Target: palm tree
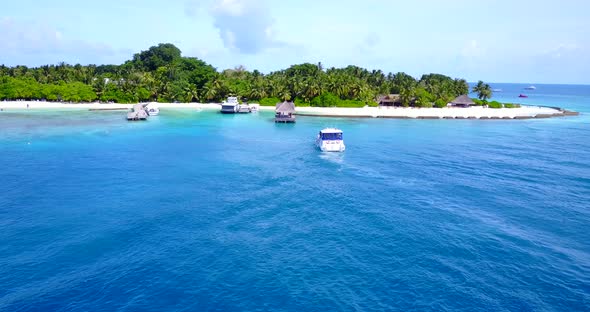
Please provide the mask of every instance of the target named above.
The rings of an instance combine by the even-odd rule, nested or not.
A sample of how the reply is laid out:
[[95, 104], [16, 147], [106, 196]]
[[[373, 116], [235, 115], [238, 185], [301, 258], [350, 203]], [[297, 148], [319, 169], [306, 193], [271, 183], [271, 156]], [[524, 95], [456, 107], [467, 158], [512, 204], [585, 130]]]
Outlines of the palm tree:
[[215, 79], [215, 80], [207, 82], [204, 87], [204, 93], [203, 95], [205, 99], [210, 101], [218, 99], [223, 95], [223, 85], [220, 79]]
[[188, 103], [193, 102], [193, 100], [198, 100], [199, 98], [198, 90], [197, 89], [195, 85], [188, 85], [190, 86], [186, 86], [183, 90], [184, 96]]
[[145, 73], [140, 74], [139, 82], [139, 86], [144, 88], [150, 92], [150, 100], [155, 101], [157, 101], [158, 96], [159, 92], [159, 84], [151, 73], [147, 72]]
[[250, 99], [254, 99], [259, 100], [267, 97], [267, 93], [264, 79], [260, 77], [256, 78], [252, 81], [248, 91], [248, 96]]
[[308, 83], [306, 93], [306, 97], [310, 100], [318, 96], [322, 93], [321, 82], [317, 79], [308, 79]]
[[168, 81], [158, 81], [158, 85], [157, 90], [158, 90], [157, 95], [158, 93], [158, 98], [156, 98], [156, 102], [160, 97], [165, 98], [171, 98], [171, 83]]
[[484, 90], [483, 89], [485, 83], [484, 82], [480, 80], [476, 85], [476, 86], [473, 87], [472, 92], [479, 93], [480, 90]]
[[466, 80], [464, 79], [455, 79], [453, 85], [454, 83], [454, 96], [458, 96], [460, 95], [467, 94], [469, 91], [469, 86]]
[[270, 95], [273, 97], [281, 98], [285, 93], [289, 93], [290, 95], [290, 91], [288, 87], [288, 82], [285, 76], [283, 75], [274, 75], [270, 77], [269, 78]]
[[335, 90], [337, 89], [338, 83], [336, 77], [332, 74], [330, 74], [326, 76], [326, 81], [325, 86], [328, 92], [330, 92], [336, 94]]
[[478, 93], [477, 94], [478, 98], [484, 102], [488, 99], [492, 97], [492, 90], [489, 84], [487, 84], [480, 80], [474, 88], [473, 86], [472, 92]]
[[413, 86], [401, 86], [401, 89], [399, 90], [400, 98], [401, 101], [403, 106], [408, 107], [411, 103], [415, 96], [416, 90]]
[[101, 77], [98, 77], [94, 78], [92, 83], [93, 91], [97, 94], [98, 98], [100, 98], [104, 92], [106, 88], [106, 85], [105, 78]]
[[204, 95], [207, 100], [213, 100], [215, 99], [217, 95], [216, 90], [209, 85], [206, 85], [204, 91], [205, 89], [205, 91]]
[[492, 90], [489, 84], [485, 84], [484, 87], [484, 88], [480, 94], [478, 94], [479, 98], [485, 102], [487, 102], [488, 99], [492, 97]]
[[288, 101], [291, 100], [291, 95], [288, 90], [287, 91], [286, 89], [281, 92], [280, 93], [280, 99], [284, 101]]

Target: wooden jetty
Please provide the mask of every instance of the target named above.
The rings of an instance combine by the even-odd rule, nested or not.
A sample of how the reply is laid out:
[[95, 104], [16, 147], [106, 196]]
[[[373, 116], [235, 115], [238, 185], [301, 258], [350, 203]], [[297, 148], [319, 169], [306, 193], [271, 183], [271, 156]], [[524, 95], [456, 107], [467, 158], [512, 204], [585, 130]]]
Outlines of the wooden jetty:
[[135, 104], [132, 109], [128, 112], [127, 116], [127, 120], [132, 121], [143, 120], [147, 120], [147, 119], [149, 115], [146, 108], [147, 104], [146, 104], [138, 103], [140, 104]]
[[286, 102], [278, 103], [276, 104], [275, 115], [275, 122], [280, 123], [294, 123], [295, 121], [295, 106], [293, 102], [289, 102], [285, 101]]

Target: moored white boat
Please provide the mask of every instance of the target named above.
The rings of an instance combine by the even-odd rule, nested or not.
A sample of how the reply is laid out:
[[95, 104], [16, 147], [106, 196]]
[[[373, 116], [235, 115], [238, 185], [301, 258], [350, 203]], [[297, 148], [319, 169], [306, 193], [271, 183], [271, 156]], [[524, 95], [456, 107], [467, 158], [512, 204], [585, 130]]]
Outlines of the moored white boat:
[[227, 101], [221, 104], [221, 113], [230, 114], [234, 114], [238, 112], [239, 105], [237, 97], [228, 97]]
[[536, 87], [531, 85], [532, 86], [525, 87], [525, 90], [536, 90]]
[[334, 128], [325, 128], [318, 133], [316, 140], [316, 144], [321, 151], [328, 152], [343, 152], [345, 149], [345, 145], [343, 139], [343, 134], [342, 130]]
[[155, 116], [159, 115], [159, 108], [157, 104], [152, 102], [153, 103], [149, 103], [146, 107], [147, 113], [148, 111], [149, 116]]
[[248, 103], [237, 104], [237, 112], [240, 113], [251, 113], [251, 108]]
[[249, 104], [249, 105], [251, 112], [258, 112], [259, 110], [260, 104]]

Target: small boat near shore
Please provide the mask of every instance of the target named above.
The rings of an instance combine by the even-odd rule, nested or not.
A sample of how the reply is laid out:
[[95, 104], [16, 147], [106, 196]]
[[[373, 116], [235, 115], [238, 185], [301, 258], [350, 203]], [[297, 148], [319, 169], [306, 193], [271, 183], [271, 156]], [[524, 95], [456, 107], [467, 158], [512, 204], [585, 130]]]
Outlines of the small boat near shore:
[[246, 103], [242, 103], [237, 105], [237, 113], [251, 113], [252, 111], [250, 105]]
[[221, 106], [221, 113], [226, 114], [233, 114], [237, 113], [239, 109], [239, 105], [237, 97], [228, 97], [226, 102], [222, 103]]
[[155, 116], [159, 115], [160, 110], [157, 104], [152, 102], [153, 103], [150, 103], [146, 106], [147, 112], [149, 115], [150, 116]]
[[316, 140], [316, 144], [321, 151], [326, 152], [343, 152], [345, 149], [345, 145], [343, 139], [343, 134], [342, 130], [334, 128], [325, 128], [318, 133]]
[[527, 87], [523, 88], [526, 90], [536, 90], [536, 87], [532, 85]]
[[528, 96], [524, 94], [519, 94], [519, 96], [517, 97], [522, 98], [528, 98]]

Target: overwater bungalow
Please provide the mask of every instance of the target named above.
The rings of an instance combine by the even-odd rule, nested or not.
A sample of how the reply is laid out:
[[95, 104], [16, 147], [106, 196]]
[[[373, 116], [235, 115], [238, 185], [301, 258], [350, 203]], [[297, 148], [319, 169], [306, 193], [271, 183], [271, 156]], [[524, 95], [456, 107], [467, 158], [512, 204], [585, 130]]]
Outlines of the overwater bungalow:
[[128, 112], [127, 116], [127, 120], [132, 121], [142, 120], [146, 120], [147, 119], [149, 115], [146, 109], [147, 104], [146, 104], [138, 103], [140, 104], [135, 104], [132, 109]]
[[461, 95], [452, 101], [448, 106], [455, 107], [462, 107], [466, 108], [476, 104], [475, 103], [468, 95]]
[[275, 122], [284, 123], [294, 123], [295, 121], [295, 105], [293, 102], [289, 102], [285, 101], [286, 102], [278, 103], [276, 104], [275, 115]]

